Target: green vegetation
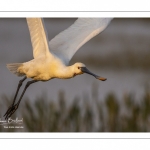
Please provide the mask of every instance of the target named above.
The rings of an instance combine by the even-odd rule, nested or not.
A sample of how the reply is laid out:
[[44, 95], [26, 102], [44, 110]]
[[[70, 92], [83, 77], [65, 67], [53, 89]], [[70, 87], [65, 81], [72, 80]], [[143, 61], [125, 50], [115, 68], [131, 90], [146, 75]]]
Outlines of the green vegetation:
[[[0, 132], [16, 131], [20, 132], [24, 131], [33, 132], [150, 132], [150, 92], [147, 90], [145, 90], [145, 94], [140, 101], [137, 101], [132, 94], [124, 95], [122, 99], [117, 99], [114, 94], [108, 94], [104, 100], [98, 98], [98, 94], [95, 87], [92, 92], [92, 98], [90, 101], [88, 97], [80, 98], [75, 98], [72, 103], [68, 104], [65, 98], [65, 93], [61, 91], [59, 94], [59, 99], [56, 101], [52, 100], [48, 100], [44, 95], [44, 94], [33, 102], [26, 98], [24, 99], [16, 113], [11, 117], [14, 118], [17, 116], [19, 118], [23, 118], [23, 123], [24, 129], [4, 129], [2, 125], [0, 127]], [[4, 120], [3, 115], [9, 105], [11, 101], [11, 98], [8, 99], [4, 94], [1, 98], [0, 108], [5, 108], [0, 111], [1, 120]]]

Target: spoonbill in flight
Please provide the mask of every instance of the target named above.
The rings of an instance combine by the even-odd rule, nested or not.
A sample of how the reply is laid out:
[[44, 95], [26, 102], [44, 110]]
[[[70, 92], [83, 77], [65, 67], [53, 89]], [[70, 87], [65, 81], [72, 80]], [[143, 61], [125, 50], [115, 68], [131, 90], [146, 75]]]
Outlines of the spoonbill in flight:
[[[99, 76], [91, 72], [86, 68], [85, 64], [77, 62], [74, 65], [68, 66], [70, 60], [80, 47], [92, 38], [104, 30], [107, 26], [111, 20], [110, 18], [80, 18], [75, 21], [73, 25], [72, 25], [67, 29], [60, 33], [56, 36], [48, 43], [48, 38], [46, 30], [44, 24], [44, 20], [40, 18], [27, 18], [27, 22], [31, 38], [31, 41], [33, 49], [33, 54], [34, 58], [30, 61], [22, 63], [17, 63], [7, 64], [7, 67], [10, 71], [18, 76], [24, 76], [24, 79], [20, 80], [12, 103], [4, 115], [5, 119], [8, 119], [17, 109], [26, 90], [30, 84], [40, 81], [47, 81], [53, 79], [53, 78], [68, 79], [81, 74], [85, 73], [89, 74], [93, 76], [97, 79], [103, 81], [107, 79]], [[32, 80], [27, 82], [23, 91], [18, 101], [15, 103], [17, 95], [21, 86], [23, 82], [27, 78], [32, 78]]]

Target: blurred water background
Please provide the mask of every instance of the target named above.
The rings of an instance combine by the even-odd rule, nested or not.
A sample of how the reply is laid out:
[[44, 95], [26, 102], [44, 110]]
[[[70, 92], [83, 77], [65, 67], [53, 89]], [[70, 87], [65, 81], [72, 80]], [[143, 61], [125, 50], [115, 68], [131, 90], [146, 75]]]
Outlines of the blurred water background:
[[[27, 98], [31, 103], [35, 103], [39, 98], [47, 101], [46, 103], [50, 102], [57, 103], [61, 97], [60, 93], [63, 93], [66, 105], [73, 106], [74, 100], [81, 106], [86, 103], [86, 98], [90, 108], [90, 103], [92, 104], [94, 99], [98, 100], [100, 103], [105, 101], [109, 96], [111, 92], [118, 101], [119, 103], [125, 99], [125, 97], [129, 97], [132, 95], [136, 102], [141, 102], [149, 90], [150, 81], [149, 78], [150, 73], [149, 69], [150, 63], [150, 19], [146, 18], [115, 18], [110, 24], [107, 29], [84, 45], [74, 56], [70, 63], [70, 66], [76, 62], [83, 62], [90, 70], [99, 75], [107, 78], [107, 81], [103, 82], [97, 80], [91, 76], [84, 74], [68, 80], [54, 79], [47, 82], [39, 82], [31, 85], [27, 91], [20, 105], [25, 105]], [[28, 61], [33, 59], [32, 48], [28, 29], [25, 18], [1, 18], [0, 21], [0, 88], [1, 104], [7, 104], [9, 106], [15, 93], [20, 78], [14, 75], [7, 70], [6, 65], [8, 63], [16, 62], [19, 63]], [[45, 18], [45, 23], [49, 38], [50, 39], [71, 25], [77, 18]], [[49, 131], [85, 131], [83, 130], [75, 130], [72, 126], [70, 129], [58, 130], [46, 130]], [[86, 131], [112, 131], [106, 128], [105, 130], [98, 129], [94, 126], [92, 129]], [[1, 105], [1, 113], [8, 107]], [[148, 132], [149, 128], [144, 130]], [[121, 130], [112, 130], [115, 131], [123, 131]], [[34, 130], [26, 130], [30, 132]], [[22, 86], [21, 91], [24, 90]], [[0, 115], [1, 119], [3, 114]], [[35, 130], [39, 132], [39, 129]], [[44, 104], [42, 101], [41, 105]], [[124, 129], [126, 131], [130, 130]]]

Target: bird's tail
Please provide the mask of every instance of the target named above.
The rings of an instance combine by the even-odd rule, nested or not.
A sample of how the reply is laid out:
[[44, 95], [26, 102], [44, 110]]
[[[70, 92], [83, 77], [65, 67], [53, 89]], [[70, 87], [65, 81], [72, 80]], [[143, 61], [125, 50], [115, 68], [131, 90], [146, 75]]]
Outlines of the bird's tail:
[[25, 74], [19, 72], [18, 69], [20, 67], [24, 64], [20, 63], [11, 63], [13, 64], [8, 64], [6, 65], [9, 71], [13, 73], [18, 76], [24, 76]]

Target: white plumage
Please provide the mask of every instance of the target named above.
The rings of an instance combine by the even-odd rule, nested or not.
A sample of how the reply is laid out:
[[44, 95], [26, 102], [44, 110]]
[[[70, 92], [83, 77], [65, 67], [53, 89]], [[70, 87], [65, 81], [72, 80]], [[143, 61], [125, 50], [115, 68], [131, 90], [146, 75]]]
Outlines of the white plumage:
[[73, 25], [72, 25], [67, 29], [60, 33], [49, 42], [50, 47], [50, 51], [57, 55], [58, 56], [67, 64], [69, 64], [69, 62], [73, 56], [77, 51], [83, 45], [92, 38], [104, 30], [107, 26], [111, 20], [111, 18], [81, 18], [77, 19]]
[[[81, 46], [89, 40], [98, 34], [106, 28], [111, 19], [107, 18], [81, 18], [76, 20], [74, 24], [67, 29], [60, 33], [55, 37], [48, 43], [48, 38], [43, 19], [37, 18], [28, 18], [27, 21], [30, 33], [34, 59], [28, 62], [26, 62], [21, 64], [15, 63], [17, 64], [9, 64], [7, 65], [8, 69], [17, 75], [20, 76], [26, 75], [28, 78], [32, 78], [35, 80], [40, 80], [42, 81], [49, 80], [52, 78], [69, 78], [74, 77], [74, 74], [80, 74], [82, 73], [77, 70], [74, 68], [79, 66], [74, 65], [72, 66], [67, 66], [72, 57]], [[86, 66], [81, 63], [78, 63], [80, 67], [84, 66]]]
[[44, 20], [39, 18], [28, 18], [27, 20], [26, 18], [30, 34], [33, 51], [33, 55], [35, 59], [36, 58], [43, 55], [45, 56], [49, 54], [49, 49], [48, 38], [44, 23]]

